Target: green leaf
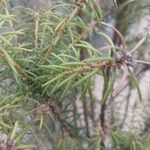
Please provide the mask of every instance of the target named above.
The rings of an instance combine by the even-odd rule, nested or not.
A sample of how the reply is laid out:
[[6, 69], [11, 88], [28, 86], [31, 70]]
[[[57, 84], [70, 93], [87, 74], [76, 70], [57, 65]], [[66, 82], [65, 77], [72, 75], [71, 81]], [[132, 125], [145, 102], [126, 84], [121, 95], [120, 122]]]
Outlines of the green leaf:
[[[104, 90], [106, 91], [103, 92], [103, 96], [101, 102], [103, 104], [105, 104], [108, 98], [108, 97], [112, 91], [113, 89], [114, 84], [116, 77], [116, 71], [114, 70], [112, 70], [112, 75], [110, 80], [106, 79], [108, 78], [104, 79], [107, 81], [104, 81]], [[109, 82], [106, 84], [105, 86], [105, 82]]]
[[92, 46], [92, 45], [85, 41], [80, 41], [80, 44], [75, 44], [75, 47], [78, 47], [85, 48], [88, 52], [91, 57], [93, 55], [92, 52], [95, 54], [99, 55], [100, 56], [101, 56], [100, 52]]
[[44, 115], [42, 114], [40, 114], [40, 128], [41, 130], [43, 125], [44, 119]]
[[2, 36], [0, 36], [0, 40], [6, 44], [7, 45], [11, 47], [12, 45], [10, 41], [4, 37]]
[[61, 82], [62, 81], [60, 81], [56, 84], [52, 90], [49, 95], [50, 95], [55, 92], [55, 91], [61, 87], [63, 88], [63, 85], [64, 87], [66, 83], [70, 81], [72, 81], [72, 80], [75, 76], [76, 75], [71, 75], [73, 76], [68, 77]]
[[30, 145], [28, 144], [26, 145], [21, 144], [15, 147], [18, 149], [24, 149], [22, 150], [29, 149], [27, 150], [32, 149], [30, 150], [35, 149], [37, 148], [37, 145]]
[[23, 137], [25, 137], [31, 129], [32, 126], [30, 125], [32, 124], [28, 124], [25, 128], [24, 126], [22, 133], [18, 133], [20, 134], [15, 138], [15, 141], [19, 141], [23, 140]]
[[65, 75], [61, 74], [48, 81], [44, 84], [43, 83], [42, 87], [48, 86], [46, 85], [50, 84], [55, 81], [63, 77]]
[[73, 89], [74, 88], [82, 84], [85, 84], [83, 83], [87, 80], [91, 80], [89, 79], [95, 74], [97, 74], [95, 73], [99, 70], [97, 69], [93, 71], [92, 72], [87, 74], [84, 76], [78, 81], [73, 85]]
[[136, 148], [136, 144], [133, 138], [132, 140], [132, 144], [131, 142], [132, 146], [132, 150], [138, 150]]
[[96, 55], [96, 57], [84, 59], [83, 62], [92, 62], [103, 61], [101, 62], [106, 61], [113, 61], [115, 59], [109, 56], [105, 56], [107, 57], [102, 56], [98, 57]]
[[70, 79], [65, 87], [65, 88], [61, 96], [60, 97], [60, 101], [64, 98], [66, 94], [70, 89], [70, 87], [73, 85], [71, 85], [73, 78], [77, 75], [75, 74], [71, 76], [71, 79]]
[[59, 56], [59, 55], [54, 54], [56, 53], [51, 53], [51, 55], [55, 57], [55, 58], [59, 60], [63, 63], [65, 61], [60, 57]]
[[136, 86], [139, 97], [140, 102], [141, 102], [143, 98], [142, 97], [141, 89], [140, 88], [139, 83], [135, 75], [129, 70], [130, 76], [132, 80], [131, 80], [134, 84]]
[[20, 85], [20, 81], [19, 74], [16, 69], [15, 67], [15, 63], [12, 59], [11, 57], [4, 48], [0, 45], [0, 51], [2, 51], [2, 52], [5, 56], [5, 58], [13, 72], [14, 76], [14, 78], [15, 78], [17, 83], [19, 84], [17, 85]]
[[10, 139], [13, 140], [16, 134], [18, 126], [18, 121], [16, 121], [13, 129], [11, 134]]
[[[107, 34], [100, 32], [98, 32], [99, 35], [104, 37], [108, 42], [111, 46], [111, 47], [115, 47], [115, 46], [112, 40]], [[115, 48], [112, 48], [113, 52], [115, 52]], [[111, 55], [111, 51], [110, 50], [109, 55]]]

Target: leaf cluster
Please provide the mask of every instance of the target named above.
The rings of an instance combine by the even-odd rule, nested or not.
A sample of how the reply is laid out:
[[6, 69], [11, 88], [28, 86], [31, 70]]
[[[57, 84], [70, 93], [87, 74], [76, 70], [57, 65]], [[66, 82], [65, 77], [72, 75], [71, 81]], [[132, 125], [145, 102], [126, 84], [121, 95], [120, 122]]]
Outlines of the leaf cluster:
[[[103, 19], [102, 11], [101, 9], [94, 0], [78, 0], [78, 2], [67, 1], [67, 3], [63, 2], [56, 3], [49, 11], [35, 11], [28, 8], [19, 7], [9, 10], [6, 1], [0, 2], [2, 6], [0, 18], [0, 80], [2, 83], [8, 80], [8, 86], [0, 85], [2, 89], [0, 96], [0, 129], [2, 133], [7, 135], [5, 142], [1, 142], [0, 146], [4, 144], [7, 145], [7, 141], [11, 141], [13, 146], [18, 149], [23, 149], [27, 148], [34, 149], [36, 144], [42, 140], [42, 134], [53, 139], [49, 140], [56, 145], [55, 149], [61, 149], [62, 147], [65, 149], [84, 149], [84, 145], [91, 145], [92, 149], [96, 142], [96, 146], [101, 147], [102, 136], [98, 138], [94, 136], [97, 140], [92, 140], [82, 134], [82, 129], [77, 126], [75, 120], [81, 115], [79, 114], [72, 115], [73, 111], [73, 103], [79, 94], [80, 101], [84, 99], [87, 95], [91, 97], [93, 96], [93, 86], [95, 74], [104, 78], [104, 89], [102, 94], [101, 105], [106, 104], [107, 101], [113, 89], [114, 83], [116, 79], [116, 61], [113, 54], [116, 52], [115, 46], [109, 36], [96, 28]], [[103, 37], [110, 47], [105, 54], [100, 53], [90, 42], [91, 36], [96, 33], [98, 37]], [[135, 77], [131, 74], [135, 82], [137, 88], [138, 84]], [[94, 26], [89, 25], [91, 21], [95, 22]], [[140, 90], [138, 87], [138, 91], [141, 99]], [[55, 144], [59, 139], [60, 141], [58, 145]], [[114, 143], [116, 144], [116, 139], [113, 139]], [[83, 53], [85, 57], [81, 57]], [[30, 142], [27, 140], [32, 139]]]

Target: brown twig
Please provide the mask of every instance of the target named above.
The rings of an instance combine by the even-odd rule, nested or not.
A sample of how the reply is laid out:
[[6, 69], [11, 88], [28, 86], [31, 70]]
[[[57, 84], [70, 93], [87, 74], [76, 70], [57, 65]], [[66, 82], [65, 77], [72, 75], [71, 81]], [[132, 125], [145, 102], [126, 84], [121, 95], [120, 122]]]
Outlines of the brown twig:
[[116, 0], [113, 0], [113, 1], [115, 5], [117, 9], [118, 7], [118, 5]]
[[94, 64], [86, 65], [80, 67], [74, 68], [68, 71], [65, 71], [63, 74], [65, 75], [63, 76], [70, 75], [77, 73], [84, 73], [92, 71], [96, 69], [104, 67], [109, 67], [107, 66], [112, 67], [113, 67], [117, 65], [115, 61], [113, 60], [109, 60], [111, 61], [102, 61], [104, 62], [101, 61]]
[[134, 59], [135, 62], [144, 64], [149, 65], [150, 65], [150, 62], [142, 60], [138, 60]]
[[114, 27], [109, 24], [106, 23], [101, 21], [100, 23], [103, 25], [104, 25], [114, 30], [116, 34], [117, 34], [121, 41], [123, 46], [123, 50], [127, 49], [126, 48], [126, 45], [125, 40], [122, 34]]
[[147, 38], [145, 37], [143, 37], [135, 46], [135, 47], [130, 50], [131, 55], [132, 54], [144, 43]]
[[83, 104], [84, 118], [85, 122], [86, 134], [87, 137], [90, 137], [89, 126], [88, 115], [87, 110], [88, 112], [87, 107], [87, 101], [85, 96], [84, 96], [83, 100]]
[[105, 138], [107, 134], [105, 131], [106, 131], [106, 127], [105, 118], [106, 107], [106, 103], [103, 103], [101, 107], [100, 119], [100, 123], [102, 131], [102, 139], [100, 145], [103, 146], [101, 147], [105, 149], [105, 144], [104, 141], [105, 143]]

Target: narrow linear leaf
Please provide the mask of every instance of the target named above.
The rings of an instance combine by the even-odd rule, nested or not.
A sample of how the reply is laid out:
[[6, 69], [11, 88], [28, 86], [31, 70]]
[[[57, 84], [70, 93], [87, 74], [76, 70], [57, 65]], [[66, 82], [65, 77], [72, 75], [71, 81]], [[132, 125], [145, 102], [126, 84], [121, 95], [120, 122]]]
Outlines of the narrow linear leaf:
[[43, 125], [44, 119], [44, 118], [43, 114], [40, 114], [40, 128], [41, 130]]
[[90, 73], [86, 75], [73, 85], [73, 89], [74, 88], [79, 85], [83, 83], [84, 83], [84, 81], [88, 80], [95, 74], [97, 74], [95, 73], [99, 70], [97, 69], [95, 70]]
[[9, 55], [1, 45], [0, 44], [0, 49], [5, 56], [5, 58], [8, 63], [14, 74], [14, 78], [15, 78], [17, 83], [20, 84], [19, 81], [19, 75], [15, 67], [15, 63]]
[[42, 68], [55, 69], [68, 69], [70, 68], [65, 66], [59, 65], [46, 65], [48, 66], [44, 65], [40, 65], [38, 66]]
[[112, 70], [112, 76], [108, 84], [108, 86], [105, 92], [104, 91], [104, 95], [101, 102], [102, 102], [102, 104], [106, 103], [108, 97], [113, 89], [114, 84], [116, 76], [116, 71], [114, 70]]
[[55, 77], [51, 80], [47, 81], [44, 85], [43, 83], [42, 87], [48, 86], [47, 85], [52, 83], [53, 82], [63, 77], [65, 75], [61, 74]]
[[[98, 32], [99, 35], [104, 37], [108, 42], [111, 46], [111, 47], [115, 47], [115, 46], [112, 40], [109, 36], [104, 33], [100, 32]], [[115, 50], [116, 49], [112, 48], [113, 52], [115, 52]], [[108, 54], [111, 55], [111, 52]]]
[[88, 58], [83, 60], [83, 62], [89, 62], [102, 61], [113, 61], [115, 59], [109, 56], [107, 57], [102, 57]]
[[23, 139], [23, 137], [25, 137], [27, 135], [31, 128], [31, 125], [30, 124], [28, 125], [24, 128], [22, 133], [18, 133], [20, 134], [16, 137], [18, 138], [15, 138], [15, 141], [19, 141]]
[[2, 36], [0, 36], [0, 40], [5, 43], [9, 46], [11, 47], [12, 45], [10, 41]]
[[16, 134], [18, 125], [18, 121], [16, 121], [13, 129], [11, 134], [10, 139], [13, 140]]
[[29, 145], [20, 145], [15, 147], [18, 149], [24, 149], [22, 150], [29, 149], [33, 149], [38, 147], [35, 145], [31, 145], [27, 144]]
[[132, 140], [132, 146], [133, 150], [136, 150], [136, 144], [134, 140]]
[[60, 101], [64, 98], [66, 94], [69, 90], [72, 82], [72, 80], [76, 75], [76, 74], [72, 76], [71, 77], [71, 78], [68, 82], [61, 96], [60, 97]]
[[129, 70], [130, 76], [132, 80], [131, 80], [134, 84], [136, 86], [139, 97], [140, 102], [141, 102], [143, 98], [142, 97], [141, 89], [140, 88], [139, 83], [135, 75]]
[[59, 56], [59, 55], [54, 54], [56, 53], [51, 53], [52, 57], [53, 55], [54, 57], [62, 62], [64, 62], [64, 60], [60, 57]]
[[62, 86], [64, 85], [65, 87], [64, 83], [65, 84], [70, 81], [72, 81], [72, 80], [74, 76], [75, 75], [71, 76], [65, 79], [61, 82], [59, 80], [58, 84], [59, 83], [58, 85], [56, 84], [50, 94], [50, 95], [54, 92], [61, 87], [64, 88]]
[[87, 80], [84, 84], [83, 89], [81, 93], [81, 98], [85, 96], [86, 91], [89, 89], [90, 85], [90, 80]]

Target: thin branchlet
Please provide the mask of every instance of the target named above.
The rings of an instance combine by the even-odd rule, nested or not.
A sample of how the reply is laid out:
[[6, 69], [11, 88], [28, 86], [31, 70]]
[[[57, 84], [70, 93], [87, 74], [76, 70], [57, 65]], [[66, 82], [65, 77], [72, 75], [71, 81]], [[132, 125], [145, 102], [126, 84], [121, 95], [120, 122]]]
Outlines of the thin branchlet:
[[66, 71], [62, 74], [67, 75], [71, 75], [77, 73], [84, 73], [92, 71], [99, 68], [106, 67], [113, 67], [117, 65], [115, 61], [105, 61], [103, 62], [98, 62], [94, 64], [87, 65], [75, 68], [72, 69], [68, 71]]

